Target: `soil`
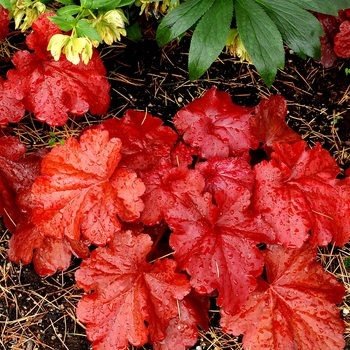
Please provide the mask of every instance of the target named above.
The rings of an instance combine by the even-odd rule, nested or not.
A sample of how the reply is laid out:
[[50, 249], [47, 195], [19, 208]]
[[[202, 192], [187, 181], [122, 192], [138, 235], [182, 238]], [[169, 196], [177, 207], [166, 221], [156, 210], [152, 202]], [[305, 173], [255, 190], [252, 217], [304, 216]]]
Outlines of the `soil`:
[[[280, 92], [287, 100], [289, 112], [288, 123], [295, 130], [299, 132], [312, 147], [318, 141], [333, 154], [343, 170], [350, 166], [350, 111], [348, 104], [350, 97], [350, 76], [345, 75], [345, 68], [350, 66], [350, 61], [340, 60], [330, 69], [325, 69], [313, 59], [303, 60], [286, 48], [286, 66], [283, 71], [279, 71], [272, 87], [268, 89], [253, 67], [239, 61], [224, 52], [202, 78], [194, 82], [188, 81], [187, 60], [190, 38], [186, 35], [179, 44], [174, 42], [161, 49], [156, 46], [152, 25], [144, 28], [142, 42], [136, 43], [125, 38], [121, 44], [101, 49], [101, 54], [108, 71], [108, 77], [111, 84], [111, 104], [108, 114], [102, 117], [85, 116], [81, 121], [81, 125], [96, 123], [112, 116], [122, 117], [126, 109], [130, 108], [146, 111], [162, 118], [165, 124], [170, 125], [172, 118], [180, 108], [200, 96], [213, 85], [231, 94], [234, 103], [246, 106], [256, 106], [261, 99]], [[10, 236], [2, 224], [0, 231], [0, 318], [1, 349], [23, 349], [86, 350], [91, 349], [91, 345], [85, 336], [84, 326], [79, 324], [75, 316], [75, 307], [83, 292], [76, 287], [74, 280], [74, 271], [79, 265], [79, 260], [73, 260], [70, 270], [45, 278], [40, 278], [35, 272], [32, 265], [24, 266], [11, 263], [6, 260], [7, 243]], [[17, 125], [12, 126], [15, 135], [19, 135], [28, 148], [29, 153], [44, 145], [37, 140], [47, 140], [47, 127], [32, 122], [29, 115]], [[219, 337], [217, 327], [217, 318], [214, 311], [211, 332], [201, 334], [201, 338], [194, 349], [206, 349]], [[239, 339], [229, 337], [221, 339], [226, 349], [240, 349]], [[3, 78], [10, 64], [0, 62], [0, 72]], [[78, 132], [82, 127], [72, 121], [67, 128], [75, 128]], [[28, 132], [34, 128], [38, 133]]]

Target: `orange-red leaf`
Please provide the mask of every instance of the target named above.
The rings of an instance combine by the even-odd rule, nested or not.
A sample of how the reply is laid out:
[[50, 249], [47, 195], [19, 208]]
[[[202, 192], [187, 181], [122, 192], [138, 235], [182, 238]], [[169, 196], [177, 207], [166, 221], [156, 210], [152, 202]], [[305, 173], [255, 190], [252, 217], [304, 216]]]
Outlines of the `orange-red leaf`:
[[345, 345], [343, 334], [345, 327], [344, 322], [339, 317], [339, 309], [333, 304], [341, 302], [344, 294], [344, 286], [331, 275], [326, 273], [321, 265], [315, 261], [317, 251], [315, 247], [307, 244], [298, 249], [285, 248], [281, 246], [273, 246], [268, 248], [265, 260], [268, 284], [260, 278], [257, 290], [251, 294], [247, 303], [240, 311], [231, 315], [222, 311], [221, 324], [224, 330], [235, 335], [244, 334], [243, 342], [245, 349], [253, 349], [286, 350], [301, 349], [306, 350], [343, 349]]
[[153, 342], [162, 341], [166, 336], [166, 331], [170, 320], [176, 317], [178, 313], [177, 300], [183, 299], [190, 291], [190, 286], [186, 276], [175, 272], [176, 264], [173, 260], [166, 259], [158, 260], [152, 265], [144, 260], [150, 250], [152, 243], [150, 237], [144, 233], [134, 237], [130, 231], [117, 233], [110, 247], [100, 247], [93, 251], [91, 257], [83, 262], [80, 268], [76, 273], [76, 280], [79, 287], [90, 293], [84, 295], [78, 305], [77, 312], [78, 319], [87, 324], [87, 336], [93, 343], [94, 350], [111, 349], [127, 349], [128, 341], [135, 346], [140, 346], [148, 342], [148, 335]]
[[43, 159], [41, 171], [44, 175], [37, 178], [32, 188], [33, 199], [36, 204], [33, 210], [33, 221], [41, 232], [46, 236], [53, 237], [60, 240], [64, 236], [74, 241], [79, 240], [81, 233], [95, 245], [104, 245], [121, 226], [117, 216], [127, 221], [132, 221], [138, 218], [143, 208], [143, 203], [140, 197], [145, 190], [144, 185], [132, 170], [116, 169], [120, 158], [121, 141], [116, 138], [109, 139], [108, 131], [94, 130], [87, 130], [80, 138], [80, 142], [72, 138], [67, 139], [64, 146], [57, 146]]

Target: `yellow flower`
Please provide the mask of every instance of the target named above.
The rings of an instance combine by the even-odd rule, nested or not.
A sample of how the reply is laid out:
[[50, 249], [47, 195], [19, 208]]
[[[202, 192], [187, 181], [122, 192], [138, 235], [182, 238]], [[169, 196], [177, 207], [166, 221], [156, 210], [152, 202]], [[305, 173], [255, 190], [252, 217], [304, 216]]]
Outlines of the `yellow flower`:
[[246, 61], [250, 64], [252, 64], [252, 62], [247, 51], [246, 50], [243, 44], [238, 31], [237, 29], [230, 29], [229, 35], [227, 39], [225, 44], [226, 48], [226, 52], [230, 52], [231, 55], [237, 56], [240, 60], [241, 62]]
[[46, 8], [45, 4], [41, 3], [40, 1], [34, 0], [35, 1], [27, 0], [18, 0], [12, 2], [13, 10], [13, 15], [15, 22], [15, 27], [20, 29], [23, 31], [31, 27], [32, 23], [38, 19], [40, 15], [46, 12]]
[[91, 58], [93, 53], [92, 48], [92, 43], [90, 39], [84, 38], [74, 37], [62, 34], [56, 34], [51, 37], [47, 50], [49, 49], [56, 62], [60, 59], [61, 53], [64, 53], [68, 61], [76, 65], [79, 64], [81, 58], [86, 65]]
[[114, 41], [121, 40], [121, 35], [126, 36], [125, 23], [127, 20], [122, 11], [118, 9], [112, 10], [107, 12], [103, 15], [92, 22], [91, 25], [93, 27], [97, 30], [103, 41], [109, 45], [111, 45]]
[[56, 34], [51, 37], [51, 38], [48, 45], [47, 50], [49, 50], [54, 58], [55, 61], [58, 61], [60, 58], [61, 52], [63, 47], [67, 44], [71, 37], [63, 34]]

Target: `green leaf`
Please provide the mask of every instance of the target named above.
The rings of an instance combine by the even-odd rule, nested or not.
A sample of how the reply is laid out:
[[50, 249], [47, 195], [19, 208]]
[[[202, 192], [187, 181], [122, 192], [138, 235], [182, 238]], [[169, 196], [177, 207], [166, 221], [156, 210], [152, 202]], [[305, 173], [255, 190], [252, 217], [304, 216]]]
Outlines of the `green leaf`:
[[139, 24], [140, 23], [136, 22], [134, 24], [130, 26], [126, 29], [127, 33], [127, 37], [132, 40], [136, 42], [142, 41], [141, 40], [142, 35], [140, 29]]
[[91, 10], [100, 9], [115, 9], [118, 5], [119, 7], [120, 0], [80, 0], [81, 6], [82, 6], [87, 9], [93, 9]]
[[61, 139], [58, 140], [60, 144], [61, 145], [63, 146], [65, 144], [65, 140]]
[[121, 0], [119, 4], [119, 7], [121, 7], [133, 4], [135, 1], [136, 0]]
[[57, 2], [67, 5], [74, 5], [74, 0], [56, 0]]
[[54, 132], [50, 131], [49, 134], [52, 138], [56, 138], [56, 134]]
[[345, 258], [343, 261], [344, 265], [346, 268], [350, 268], [350, 258], [348, 257], [349, 258]]
[[222, 51], [228, 36], [233, 15], [233, 0], [216, 0], [212, 6], [204, 15], [198, 23], [192, 36], [189, 54], [189, 74], [190, 80], [195, 80], [202, 76]]
[[78, 36], [81, 37], [87, 37], [94, 40], [98, 41], [100, 44], [102, 41], [102, 40], [99, 34], [95, 28], [91, 27], [89, 23], [85, 20], [79, 20], [76, 26], [76, 31]]
[[11, 12], [12, 10], [11, 1], [9, 0], [0, 0], [0, 5], [4, 6], [3, 7]]
[[177, 7], [171, 11], [164, 17], [159, 26], [157, 30], [156, 37], [157, 42], [159, 46], [163, 46], [189, 29], [192, 25], [196, 23], [201, 16], [211, 7], [215, 0], [188, 0]]
[[49, 138], [48, 145], [50, 146], [54, 146], [54, 145], [56, 141], [56, 139], [55, 138], [51, 138], [50, 140]]
[[284, 68], [284, 49], [281, 35], [274, 23], [262, 8], [253, 0], [235, 0], [235, 6], [237, 27], [243, 43], [253, 63], [268, 87], [272, 85], [278, 68]]
[[281, 0], [277, 1], [273, 0], [262, 0], [258, 2], [263, 5], [266, 12], [276, 25], [282, 36], [285, 43], [301, 57], [305, 60], [307, 55], [317, 59], [321, 59], [320, 36], [324, 35], [320, 22], [312, 14], [305, 10], [304, 10], [287, 0]]
[[66, 15], [68, 16], [48, 16], [48, 19], [52, 22], [58, 25], [59, 28], [63, 31], [69, 31], [73, 29], [76, 25], [76, 20], [74, 17], [70, 16]]
[[348, 8], [350, 8], [350, 1], [348, 0], [291, 0], [289, 1], [305, 9], [326, 14], [337, 16], [338, 14], [338, 10]]
[[65, 6], [59, 9], [56, 13], [59, 16], [64, 16], [69, 15], [71, 16], [79, 13], [80, 11], [81, 13], [81, 6], [75, 5], [67, 5], [69, 6]]

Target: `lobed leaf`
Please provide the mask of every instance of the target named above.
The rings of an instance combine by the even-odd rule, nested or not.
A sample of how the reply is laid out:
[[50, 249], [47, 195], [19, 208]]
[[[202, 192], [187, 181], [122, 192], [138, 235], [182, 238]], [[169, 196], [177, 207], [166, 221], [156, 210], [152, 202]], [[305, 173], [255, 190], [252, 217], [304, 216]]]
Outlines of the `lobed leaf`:
[[92, 252], [91, 257], [84, 261], [76, 274], [76, 280], [79, 287], [90, 293], [84, 295], [78, 304], [77, 311], [78, 318], [87, 325], [87, 336], [93, 343], [94, 349], [127, 349], [128, 342], [135, 346], [140, 346], [146, 343], [149, 335], [153, 342], [162, 341], [166, 336], [166, 331], [170, 321], [178, 315], [177, 300], [182, 300], [191, 290], [185, 274], [175, 273], [176, 263], [170, 259], [157, 260], [153, 266], [144, 260], [151, 247], [151, 238], [144, 233], [134, 237], [130, 230], [116, 235], [110, 247], [101, 247]]
[[350, 46], [349, 42], [350, 28], [350, 21], [345, 21], [339, 26], [340, 32], [335, 35], [334, 40], [334, 52], [340, 57], [346, 58], [350, 57]]
[[262, 214], [264, 218], [275, 230], [277, 237], [277, 242], [292, 247], [299, 247], [309, 239], [309, 230], [312, 234], [311, 243], [319, 245], [326, 245], [334, 239], [339, 243], [345, 243], [349, 238], [350, 223], [345, 213], [348, 209], [350, 202], [341, 194], [340, 181], [335, 179], [340, 170], [332, 156], [318, 144], [314, 149], [308, 150], [305, 141], [301, 141], [292, 145], [284, 144], [274, 144], [275, 153], [271, 153], [272, 159], [269, 163], [265, 161], [255, 166], [256, 178], [255, 188], [253, 196], [254, 200], [254, 209]]
[[29, 49], [35, 50], [34, 54], [24, 51], [16, 52], [12, 59], [16, 68], [8, 71], [7, 76], [8, 80], [3, 84], [8, 98], [14, 98], [22, 102], [26, 110], [33, 112], [39, 121], [45, 121], [51, 125], [63, 125], [68, 119], [68, 112], [80, 117], [90, 109], [92, 114], [105, 114], [110, 102], [109, 92], [110, 86], [105, 77], [106, 72], [101, 60], [95, 50], [92, 58], [87, 65], [81, 62], [77, 65], [71, 64], [63, 55], [57, 63], [47, 50], [48, 42], [52, 35], [61, 32], [56, 25], [46, 18], [52, 13], [47, 13], [39, 18], [33, 25], [34, 32], [26, 38]]
[[80, 143], [72, 138], [68, 138], [63, 146], [57, 146], [43, 159], [41, 171], [43, 175], [37, 178], [32, 188], [33, 198], [36, 205], [33, 211], [33, 221], [40, 231], [46, 236], [61, 239], [65, 236], [74, 241], [79, 240], [81, 233], [95, 245], [104, 245], [121, 226], [118, 216], [123, 220], [130, 221], [136, 220], [143, 209], [143, 204], [140, 198], [145, 189], [143, 184], [133, 171], [124, 169], [116, 169], [120, 158], [121, 143], [119, 139], [113, 138], [109, 140], [108, 132], [97, 130], [87, 130], [80, 138]]
[[170, 237], [170, 245], [175, 251], [175, 259], [181, 268], [186, 270], [191, 277], [191, 285], [201, 294], [209, 294], [217, 289], [219, 293], [217, 304], [229, 312], [240, 307], [248, 298], [249, 293], [255, 289], [256, 285], [255, 277], [262, 273], [263, 258], [256, 246], [259, 241], [274, 242], [274, 235], [270, 228], [261, 220], [260, 216], [252, 213], [248, 208], [250, 204], [250, 193], [248, 189], [238, 186], [231, 186], [224, 190], [217, 191], [214, 198], [217, 205], [213, 204], [211, 195], [207, 193], [203, 194], [199, 193], [190, 195], [185, 188], [182, 194], [182, 201], [176, 202], [166, 215], [166, 220], [173, 232]]
[[160, 159], [165, 158], [169, 159], [171, 150], [174, 146], [178, 137], [176, 133], [169, 127], [163, 126], [162, 120], [144, 112], [135, 111], [128, 109], [121, 120], [115, 119], [111, 119], [104, 122], [98, 127], [103, 130], [107, 130], [111, 138], [116, 137], [122, 141], [123, 146], [121, 150], [122, 158], [120, 162], [120, 166], [132, 169], [138, 173], [149, 170], [156, 166]]
[[9, 2], [5, 1], [0, 1], [0, 41], [7, 37], [8, 34], [10, 21], [9, 16], [10, 14], [9, 9], [11, 9], [11, 6]]
[[215, 156], [226, 157], [233, 155], [238, 156], [242, 155], [247, 157], [248, 153], [251, 148], [257, 148], [258, 142], [251, 133], [249, 122], [251, 116], [252, 108], [241, 107], [233, 104], [230, 95], [224, 92], [218, 91], [213, 87], [205, 93], [203, 97], [193, 101], [179, 111], [175, 116], [173, 120], [175, 126], [179, 133], [183, 135], [184, 141], [194, 147], [198, 147], [200, 156], [208, 159]]
[[287, 109], [286, 100], [280, 95], [275, 96], [271, 95], [268, 100], [262, 100], [254, 111], [253, 116], [250, 120], [252, 132], [256, 139], [263, 144], [265, 150], [268, 154], [271, 153], [274, 142], [281, 143], [286, 142], [291, 144], [302, 140], [299, 134], [292, 130], [286, 123]]
[[222, 311], [221, 325], [224, 331], [235, 335], [244, 334], [243, 343], [245, 348], [262, 348], [274, 350], [284, 349], [288, 350], [297, 349], [313, 350], [334, 349], [344, 349], [345, 341], [342, 334], [345, 329], [344, 321], [339, 318], [339, 309], [333, 304], [340, 303], [344, 294], [344, 286], [337, 281], [333, 276], [324, 272], [323, 268], [316, 260], [316, 247], [306, 244], [298, 249], [291, 249], [279, 246], [270, 246], [265, 253], [266, 270], [268, 283], [259, 278], [258, 287], [249, 297], [247, 304], [240, 310], [231, 315]]

